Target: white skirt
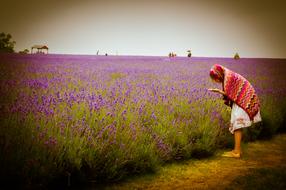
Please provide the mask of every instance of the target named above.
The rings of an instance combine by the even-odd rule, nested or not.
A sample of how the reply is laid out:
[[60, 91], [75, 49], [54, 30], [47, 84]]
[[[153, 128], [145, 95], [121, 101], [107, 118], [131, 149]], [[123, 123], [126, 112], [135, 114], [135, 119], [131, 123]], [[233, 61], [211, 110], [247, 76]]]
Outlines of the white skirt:
[[232, 108], [231, 115], [231, 119], [230, 124], [229, 131], [233, 134], [235, 130], [251, 126], [254, 122], [255, 123], [262, 121], [260, 113], [260, 111], [254, 116], [253, 121], [251, 121], [247, 113], [240, 107], [237, 104], [233, 103]]

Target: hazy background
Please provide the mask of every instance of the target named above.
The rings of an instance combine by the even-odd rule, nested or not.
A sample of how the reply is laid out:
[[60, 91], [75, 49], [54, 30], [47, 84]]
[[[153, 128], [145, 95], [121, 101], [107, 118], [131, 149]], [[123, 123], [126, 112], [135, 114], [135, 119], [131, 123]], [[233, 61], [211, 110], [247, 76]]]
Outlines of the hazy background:
[[16, 51], [22, 50], [36, 44], [47, 44], [51, 53], [94, 54], [99, 50], [99, 54], [140, 55], [167, 55], [171, 50], [182, 56], [187, 56], [187, 50], [191, 49], [194, 56], [202, 56], [231, 57], [237, 52], [243, 57], [259, 57], [286, 58], [286, 6], [282, 1], [236, 0], [238, 1], [224, 0], [217, 1], [213, 0], [175, 0], [171, 1], [167, 0], [140, 1], [136, 0], [18, 0], [0, 0], [0, 32], [11, 33], [16, 43]]

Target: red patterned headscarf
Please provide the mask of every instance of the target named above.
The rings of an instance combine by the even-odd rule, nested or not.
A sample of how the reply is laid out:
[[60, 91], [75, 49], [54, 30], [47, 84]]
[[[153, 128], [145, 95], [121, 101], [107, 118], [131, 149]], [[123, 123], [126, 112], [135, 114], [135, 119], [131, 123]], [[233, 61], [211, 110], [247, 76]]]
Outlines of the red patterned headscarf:
[[239, 106], [246, 111], [252, 121], [254, 117], [257, 114], [260, 109], [260, 103], [257, 94], [256, 94], [254, 89], [250, 83], [242, 76], [220, 65], [215, 64], [212, 68], [211, 67], [210, 74], [211, 78], [216, 79], [217, 79], [223, 83], [223, 89], [228, 99], [232, 100], [234, 102]]
[[224, 76], [224, 68], [220, 65], [216, 64], [211, 68], [210, 73], [211, 78], [217, 81], [223, 82]]

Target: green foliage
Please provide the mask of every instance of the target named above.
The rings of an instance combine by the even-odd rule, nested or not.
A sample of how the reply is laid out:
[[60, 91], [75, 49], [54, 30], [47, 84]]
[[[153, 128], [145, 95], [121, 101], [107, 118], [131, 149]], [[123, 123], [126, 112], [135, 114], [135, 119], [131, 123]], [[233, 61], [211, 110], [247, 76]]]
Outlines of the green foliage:
[[191, 57], [192, 55], [191, 50], [186, 51], [188, 52], [188, 55], [186, 56]]
[[29, 52], [29, 50], [27, 49], [22, 50], [24, 51], [19, 51], [20, 54], [28, 54]]
[[260, 138], [268, 138], [273, 136], [277, 131], [283, 127], [283, 123], [285, 120], [285, 114], [286, 104], [283, 102], [278, 101], [274, 99], [268, 98], [267, 98], [262, 108], [261, 112], [262, 118], [263, 118], [261, 131], [259, 135]]
[[0, 34], [0, 52], [4, 52], [13, 53], [14, 51], [14, 47], [16, 43], [15, 41], [12, 41], [12, 38], [11, 34], [6, 34], [3, 32], [1, 33]]
[[237, 52], [234, 56], [235, 61], [236, 60], [240, 59], [240, 57], [238, 53]]
[[[40, 112], [28, 113], [9, 113], [0, 117], [0, 153], [1, 175], [16, 181], [22, 181], [29, 184], [39, 183], [46, 184], [58, 178], [61, 183], [65, 183], [69, 174], [73, 181], [86, 181], [90, 180], [103, 181], [116, 181], [130, 175], [151, 171], [155, 171], [157, 167], [164, 163], [196, 157], [200, 158], [210, 156], [219, 148], [233, 147], [233, 137], [228, 130], [228, 126], [230, 115], [230, 109], [226, 107], [220, 99], [212, 97], [207, 99], [203, 97], [195, 98], [195, 92], [189, 96], [183, 96], [183, 92], [178, 89], [168, 90], [161, 87], [168, 87], [168, 81], [161, 80], [162, 86], [155, 84], [153, 89], [147, 88], [137, 93], [128, 91], [129, 84], [133, 88], [139, 88], [138, 82], [147, 86], [158, 79], [155, 74], [151, 75], [141, 74], [148, 80], [143, 80], [139, 77], [131, 81], [128, 85], [124, 82], [130, 76], [122, 72], [113, 72], [107, 77], [106, 88], [95, 88], [76, 78], [67, 75], [74, 69], [81, 71], [72, 65], [65, 69], [58, 68], [59, 73], [49, 73], [47, 68], [42, 72], [36, 72], [32, 69], [27, 69], [27, 64], [23, 65], [17, 64], [18, 72], [12, 68], [9, 76], [4, 73], [1, 80], [13, 79], [18, 80], [12, 90], [6, 90], [4, 95], [0, 97], [0, 102], [6, 107], [18, 99], [20, 94], [24, 94], [31, 99], [26, 107], [33, 107], [32, 100], [42, 104], [44, 95], [48, 93], [60, 102], [54, 107], [48, 107], [53, 109], [54, 115], [50, 116]], [[263, 121], [245, 130], [243, 136], [245, 141], [252, 141], [258, 138], [269, 137], [278, 131], [285, 122], [285, 113], [286, 107], [285, 102], [280, 102], [269, 95], [261, 96], [262, 103], [261, 112]], [[90, 110], [88, 103], [84, 101], [75, 101], [69, 106], [67, 101], [62, 100], [66, 91], [67, 98], [70, 91], [80, 98], [85, 94], [80, 93], [84, 86], [88, 90], [90, 95], [94, 94], [112, 98], [104, 100], [112, 102], [112, 106], [104, 106], [95, 110]], [[42, 89], [34, 90], [26, 86], [19, 88], [18, 84], [22, 84], [20, 79], [35, 79], [39, 78], [52, 79], [59, 74], [59, 79], [69, 78], [68, 83], [54, 82], [48, 90]], [[187, 86], [186, 90], [191, 86], [185, 79], [179, 82], [171, 81], [173, 86], [179, 86], [181, 82]], [[148, 99], [134, 99], [143, 95], [149, 96]], [[62, 89], [57, 98], [55, 89]], [[172, 99], [162, 99], [164, 94], [168, 95]], [[110, 93], [110, 87], [114, 88], [112, 97]], [[116, 84], [120, 84], [120, 88], [116, 88]], [[93, 102], [99, 103], [99, 99]], [[153, 101], [156, 97], [158, 101]]]

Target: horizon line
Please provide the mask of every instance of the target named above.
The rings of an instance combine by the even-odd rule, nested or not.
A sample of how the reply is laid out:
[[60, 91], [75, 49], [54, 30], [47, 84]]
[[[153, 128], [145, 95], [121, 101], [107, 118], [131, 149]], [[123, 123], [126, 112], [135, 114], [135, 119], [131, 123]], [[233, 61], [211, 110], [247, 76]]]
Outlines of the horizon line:
[[[193, 56], [189, 57], [186, 55], [187, 56], [178, 55], [174, 57], [170, 57], [167, 55], [139, 55], [141, 54], [134, 55], [122, 54], [118, 55], [114, 54], [107, 54], [109, 55], [99, 54], [100, 55], [94, 54], [76, 53], [47, 53], [49, 54], [43, 53], [34, 53], [22, 54], [18, 52], [12, 52], [14, 53], [6, 53], [7, 54], [11, 54], [30, 55], [45, 55], [43, 56], [50, 55], [62, 55], [81, 56], [95, 56], [108, 57], [112, 56], [114, 57], [118, 56], [125, 57], [162, 57], [174, 59], [177, 57], [178, 58], [186, 58], [190, 59], [195, 58], [219, 58], [230, 59], [234, 59], [234, 56], [230, 57], [226, 56]], [[241, 55], [239, 59], [286, 59], [286, 57], [241, 57]], [[0, 52], [0, 53], [4, 53], [5, 54], [5, 52]]]

